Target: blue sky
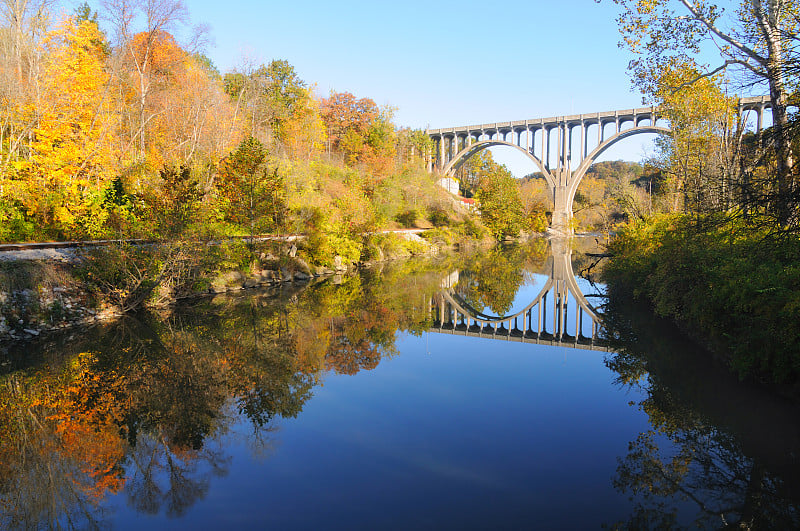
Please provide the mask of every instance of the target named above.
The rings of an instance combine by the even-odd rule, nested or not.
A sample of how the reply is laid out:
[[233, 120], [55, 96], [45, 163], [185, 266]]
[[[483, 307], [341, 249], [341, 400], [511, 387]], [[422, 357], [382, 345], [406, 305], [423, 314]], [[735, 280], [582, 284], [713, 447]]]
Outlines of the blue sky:
[[[206, 52], [222, 72], [233, 69], [245, 59], [261, 64], [277, 58], [289, 60], [300, 76], [324, 96], [332, 90], [348, 92], [396, 107], [395, 123], [414, 128], [434, 128], [629, 108], [641, 105], [641, 96], [632, 92], [626, 70], [630, 55], [618, 48], [617, 7], [609, 0], [598, 3], [592, 0], [478, 2], [469, 0], [456, 2], [409, 0], [397, 2], [340, 0], [336, 1], [264, 2], [252, 0], [186, 0], [192, 23], [208, 24], [212, 41]], [[605, 159], [639, 160], [643, 154], [642, 137], [635, 137], [608, 152]], [[504, 152], [496, 151], [496, 156], [518, 174], [533, 171], [532, 165]]]
[[263, 63], [275, 58], [287, 59], [304, 79], [315, 84], [324, 96], [331, 90], [348, 91], [397, 107], [397, 123], [413, 127], [435, 127], [528, 118], [638, 106], [641, 97], [631, 92], [626, 70], [630, 57], [617, 47], [616, 7], [610, 0], [599, 4], [592, 0], [476, 2], [458, 2], [409, 0], [400, 2], [352, 1], [322, 2], [277, 2], [189, 0], [187, 4], [193, 21], [208, 23], [215, 43], [207, 52], [222, 71], [235, 67], [245, 55]]

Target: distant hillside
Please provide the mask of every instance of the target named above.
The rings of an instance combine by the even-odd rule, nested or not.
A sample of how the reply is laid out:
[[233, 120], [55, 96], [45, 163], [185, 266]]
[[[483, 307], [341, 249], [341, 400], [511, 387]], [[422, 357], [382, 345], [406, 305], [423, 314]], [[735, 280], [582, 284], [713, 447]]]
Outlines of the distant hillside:
[[616, 161], [608, 161], [598, 162], [592, 165], [587, 172], [587, 176], [607, 181], [612, 180], [616, 180], [619, 176], [628, 174], [628, 181], [634, 181], [638, 179], [642, 176], [644, 170], [641, 164], [627, 161], [618, 160]]
[[[586, 175], [593, 178], [607, 181], [612, 180], [616, 180], [618, 176], [628, 174], [628, 181], [636, 181], [642, 178], [644, 171], [643, 166], [638, 163], [618, 160], [616, 161], [606, 161], [593, 164], [588, 170]], [[542, 172], [533, 172], [521, 178], [522, 182], [538, 179], [543, 179]]]

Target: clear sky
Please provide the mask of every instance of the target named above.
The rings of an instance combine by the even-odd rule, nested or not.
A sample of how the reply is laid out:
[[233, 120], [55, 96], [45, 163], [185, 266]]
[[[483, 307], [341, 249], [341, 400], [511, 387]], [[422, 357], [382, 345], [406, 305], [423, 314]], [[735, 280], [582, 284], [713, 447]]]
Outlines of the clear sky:
[[[641, 97], [631, 90], [626, 68], [631, 57], [618, 47], [617, 6], [610, 1], [579, 0], [444, 1], [403, 0], [394, 2], [341, 0], [327, 1], [185, 0], [192, 23], [208, 24], [212, 41], [205, 52], [223, 73], [247, 60], [260, 64], [275, 59], [288, 59], [301, 77], [325, 97], [331, 90], [346, 91], [396, 107], [395, 124], [416, 128], [435, 128], [629, 108], [641, 105]], [[643, 154], [642, 137], [633, 137], [607, 153], [606, 159], [640, 160]], [[535, 170], [527, 160], [522, 169], [508, 147], [495, 155], [519, 174]]]

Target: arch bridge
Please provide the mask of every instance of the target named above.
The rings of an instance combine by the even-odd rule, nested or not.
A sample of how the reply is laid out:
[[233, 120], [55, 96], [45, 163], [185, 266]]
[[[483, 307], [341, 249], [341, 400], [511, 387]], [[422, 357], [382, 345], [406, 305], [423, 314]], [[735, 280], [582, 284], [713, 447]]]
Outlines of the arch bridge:
[[[572, 207], [577, 188], [588, 170], [601, 154], [614, 144], [633, 135], [647, 133], [670, 134], [670, 128], [656, 106], [632, 109], [488, 124], [426, 130], [426, 134], [434, 141], [436, 152], [429, 164], [429, 172], [434, 167], [444, 175], [453, 176], [470, 157], [489, 147], [505, 145], [521, 151], [535, 164], [550, 188], [553, 205], [551, 228], [567, 234], [571, 233]], [[772, 108], [768, 96], [739, 99], [740, 115], [750, 111], [756, 114], [756, 132], [761, 131], [765, 109]], [[593, 135], [589, 133], [591, 128], [597, 128]], [[596, 136], [596, 143], [589, 138]]]
[[572, 267], [572, 253], [568, 240], [559, 238], [550, 240], [552, 254], [548, 267], [549, 277], [537, 295], [525, 308], [511, 315], [497, 316], [488, 315], [474, 308], [451, 288], [445, 288], [433, 297], [430, 304], [432, 324], [428, 331], [460, 335], [605, 351], [609, 349], [603, 333], [602, 318], [596, 307], [589, 302], [577, 284]]

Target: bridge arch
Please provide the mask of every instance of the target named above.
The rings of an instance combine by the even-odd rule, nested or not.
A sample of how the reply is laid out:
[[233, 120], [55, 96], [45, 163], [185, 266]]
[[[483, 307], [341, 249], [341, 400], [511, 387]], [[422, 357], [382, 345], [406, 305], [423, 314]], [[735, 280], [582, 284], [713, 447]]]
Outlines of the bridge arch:
[[556, 181], [551, 173], [538, 157], [535, 156], [526, 149], [513, 143], [502, 140], [484, 140], [472, 144], [459, 151], [451, 161], [446, 164], [442, 171], [443, 174], [452, 176], [471, 157], [483, 150], [495, 146], [508, 146], [520, 151], [526, 155], [540, 170], [548, 184], [552, 187], [556, 186]]
[[[433, 297], [432, 302], [435, 317], [432, 330], [505, 339], [516, 338], [522, 341], [531, 340], [544, 340], [566, 345], [600, 346], [604, 340], [601, 333], [603, 327], [601, 314], [586, 298], [576, 280], [572, 266], [572, 254], [568, 238], [550, 238], [550, 247], [552, 253], [548, 267], [549, 276], [535, 297], [522, 309], [514, 313], [500, 316], [487, 314], [475, 308], [451, 287], [446, 288]], [[568, 303], [575, 310], [574, 319], [569, 323]]]
[[554, 274], [548, 278], [536, 296], [523, 308], [515, 313], [501, 316], [485, 314], [477, 310], [450, 289], [442, 293], [445, 299], [464, 315], [468, 315], [477, 322], [488, 324], [497, 324], [509, 322], [524, 316], [535, 307], [540, 304], [547, 294], [552, 291], [558, 282], [565, 282], [568, 290], [582, 310], [588, 314], [593, 320], [600, 321], [599, 312], [586, 298], [576, 281], [571, 262], [571, 252], [565, 249], [564, 242], [559, 242], [557, 252], [553, 254], [554, 267], [553, 268]]
[[566, 202], [571, 213], [575, 195], [580, 184], [587, 171], [602, 153], [618, 142], [626, 138], [639, 134], [653, 133], [660, 134], [670, 134], [671, 130], [666, 127], [654, 125], [636, 125], [635, 127], [620, 131], [601, 143], [590, 153], [583, 159], [577, 169], [572, 173], [572, 177], [569, 182], [566, 197]]

